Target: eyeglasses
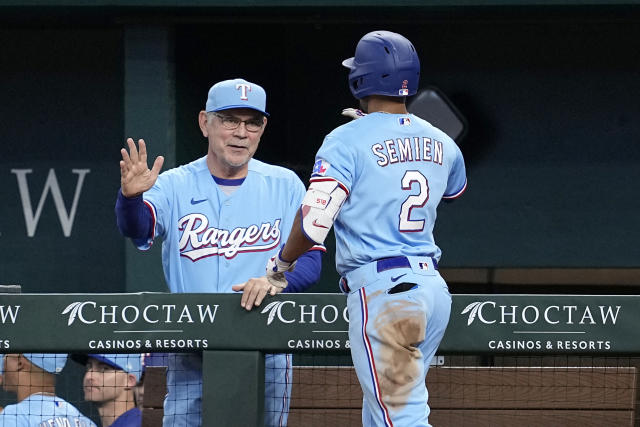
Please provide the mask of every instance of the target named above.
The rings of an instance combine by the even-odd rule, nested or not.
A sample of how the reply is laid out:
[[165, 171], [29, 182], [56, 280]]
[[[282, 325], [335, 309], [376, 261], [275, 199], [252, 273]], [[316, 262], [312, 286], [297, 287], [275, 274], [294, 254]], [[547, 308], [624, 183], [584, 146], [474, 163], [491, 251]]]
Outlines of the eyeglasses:
[[264, 122], [262, 117], [258, 118], [254, 118], [246, 120], [241, 120], [235, 117], [221, 114], [213, 112], [211, 113], [220, 119], [223, 127], [229, 130], [237, 129], [240, 125], [240, 123], [244, 123], [247, 131], [252, 132], [258, 132], [263, 126]]

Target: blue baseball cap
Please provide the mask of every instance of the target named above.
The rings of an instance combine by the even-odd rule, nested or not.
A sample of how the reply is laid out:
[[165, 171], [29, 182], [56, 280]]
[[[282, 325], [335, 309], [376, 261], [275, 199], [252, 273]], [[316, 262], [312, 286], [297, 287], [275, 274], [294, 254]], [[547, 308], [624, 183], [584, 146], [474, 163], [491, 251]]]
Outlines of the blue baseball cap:
[[138, 381], [141, 373], [141, 354], [87, 354], [86, 357], [95, 359], [116, 369], [124, 371], [135, 376], [137, 382]]
[[235, 79], [222, 81], [217, 83], [210, 88], [206, 104], [206, 112], [213, 112], [237, 108], [248, 108], [258, 111], [266, 116], [270, 115], [265, 111], [266, 107], [266, 92], [262, 87], [254, 83], [249, 82], [243, 79], [237, 78]]
[[28, 353], [23, 353], [23, 356], [29, 360], [33, 364], [37, 366], [47, 372], [51, 373], [56, 374], [60, 373], [66, 364], [68, 355], [66, 354], [50, 354]]

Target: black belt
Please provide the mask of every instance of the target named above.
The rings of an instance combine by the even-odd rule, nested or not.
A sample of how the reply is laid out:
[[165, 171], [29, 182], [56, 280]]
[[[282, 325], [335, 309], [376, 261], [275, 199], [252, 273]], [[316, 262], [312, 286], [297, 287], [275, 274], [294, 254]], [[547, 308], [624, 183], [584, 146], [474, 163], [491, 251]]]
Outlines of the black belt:
[[[411, 266], [409, 259], [405, 256], [395, 256], [397, 257], [392, 257], [380, 259], [376, 261], [376, 268], [378, 273], [388, 270], [392, 269], [401, 268], [410, 268]], [[350, 292], [346, 278], [342, 277], [340, 281], [343, 291]], [[438, 264], [435, 258], [431, 257], [431, 260], [435, 269], [438, 270]]]

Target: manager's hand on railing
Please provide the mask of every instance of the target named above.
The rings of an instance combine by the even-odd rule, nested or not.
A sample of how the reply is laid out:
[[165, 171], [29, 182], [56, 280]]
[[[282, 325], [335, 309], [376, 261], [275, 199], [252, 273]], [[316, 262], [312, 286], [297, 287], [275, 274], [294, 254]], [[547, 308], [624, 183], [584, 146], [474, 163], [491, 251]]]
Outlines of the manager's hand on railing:
[[269, 282], [265, 276], [250, 279], [245, 283], [233, 285], [232, 290], [236, 292], [243, 292], [241, 300], [241, 306], [249, 312], [254, 306], [258, 307], [263, 301], [267, 294], [274, 295], [281, 292], [284, 289], [273, 285]]

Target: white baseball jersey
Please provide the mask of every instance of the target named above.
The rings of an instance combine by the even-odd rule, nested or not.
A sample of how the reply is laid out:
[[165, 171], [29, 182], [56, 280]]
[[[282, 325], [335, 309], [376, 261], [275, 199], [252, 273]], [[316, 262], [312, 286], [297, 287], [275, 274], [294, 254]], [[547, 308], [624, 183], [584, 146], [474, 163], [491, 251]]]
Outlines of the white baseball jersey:
[[265, 275], [265, 260], [272, 256], [286, 240], [296, 213], [305, 194], [305, 187], [295, 173], [287, 169], [267, 164], [254, 159], [249, 160], [248, 174], [242, 185], [230, 195], [225, 194], [215, 182], [207, 166], [205, 156], [186, 165], [169, 170], [161, 174], [152, 188], [144, 193], [143, 199], [152, 212], [154, 219], [154, 236], [139, 249], [148, 248], [156, 235], [164, 238], [162, 259], [165, 276], [172, 293], [223, 293], [232, 292], [231, 286], [244, 282], [250, 278]]
[[23, 427], [41, 427], [62, 426], [85, 427], [97, 427], [93, 422], [82, 414], [72, 405], [59, 397], [45, 394], [36, 393], [15, 404], [6, 406], [0, 414], [0, 427], [18, 426]]
[[331, 178], [340, 182], [349, 195], [335, 221], [337, 271], [342, 275], [373, 260], [400, 255], [427, 255], [439, 260], [441, 253], [434, 240], [433, 233], [437, 206], [442, 198], [455, 198], [463, 192], [466, 186], [466, 175], [463, 157], [455, 142], [443, 132], [417, 116], [410, 114], [389, 114], [376, 112], [338, 127], [327, 136], [317, 154], [311, 181]]

